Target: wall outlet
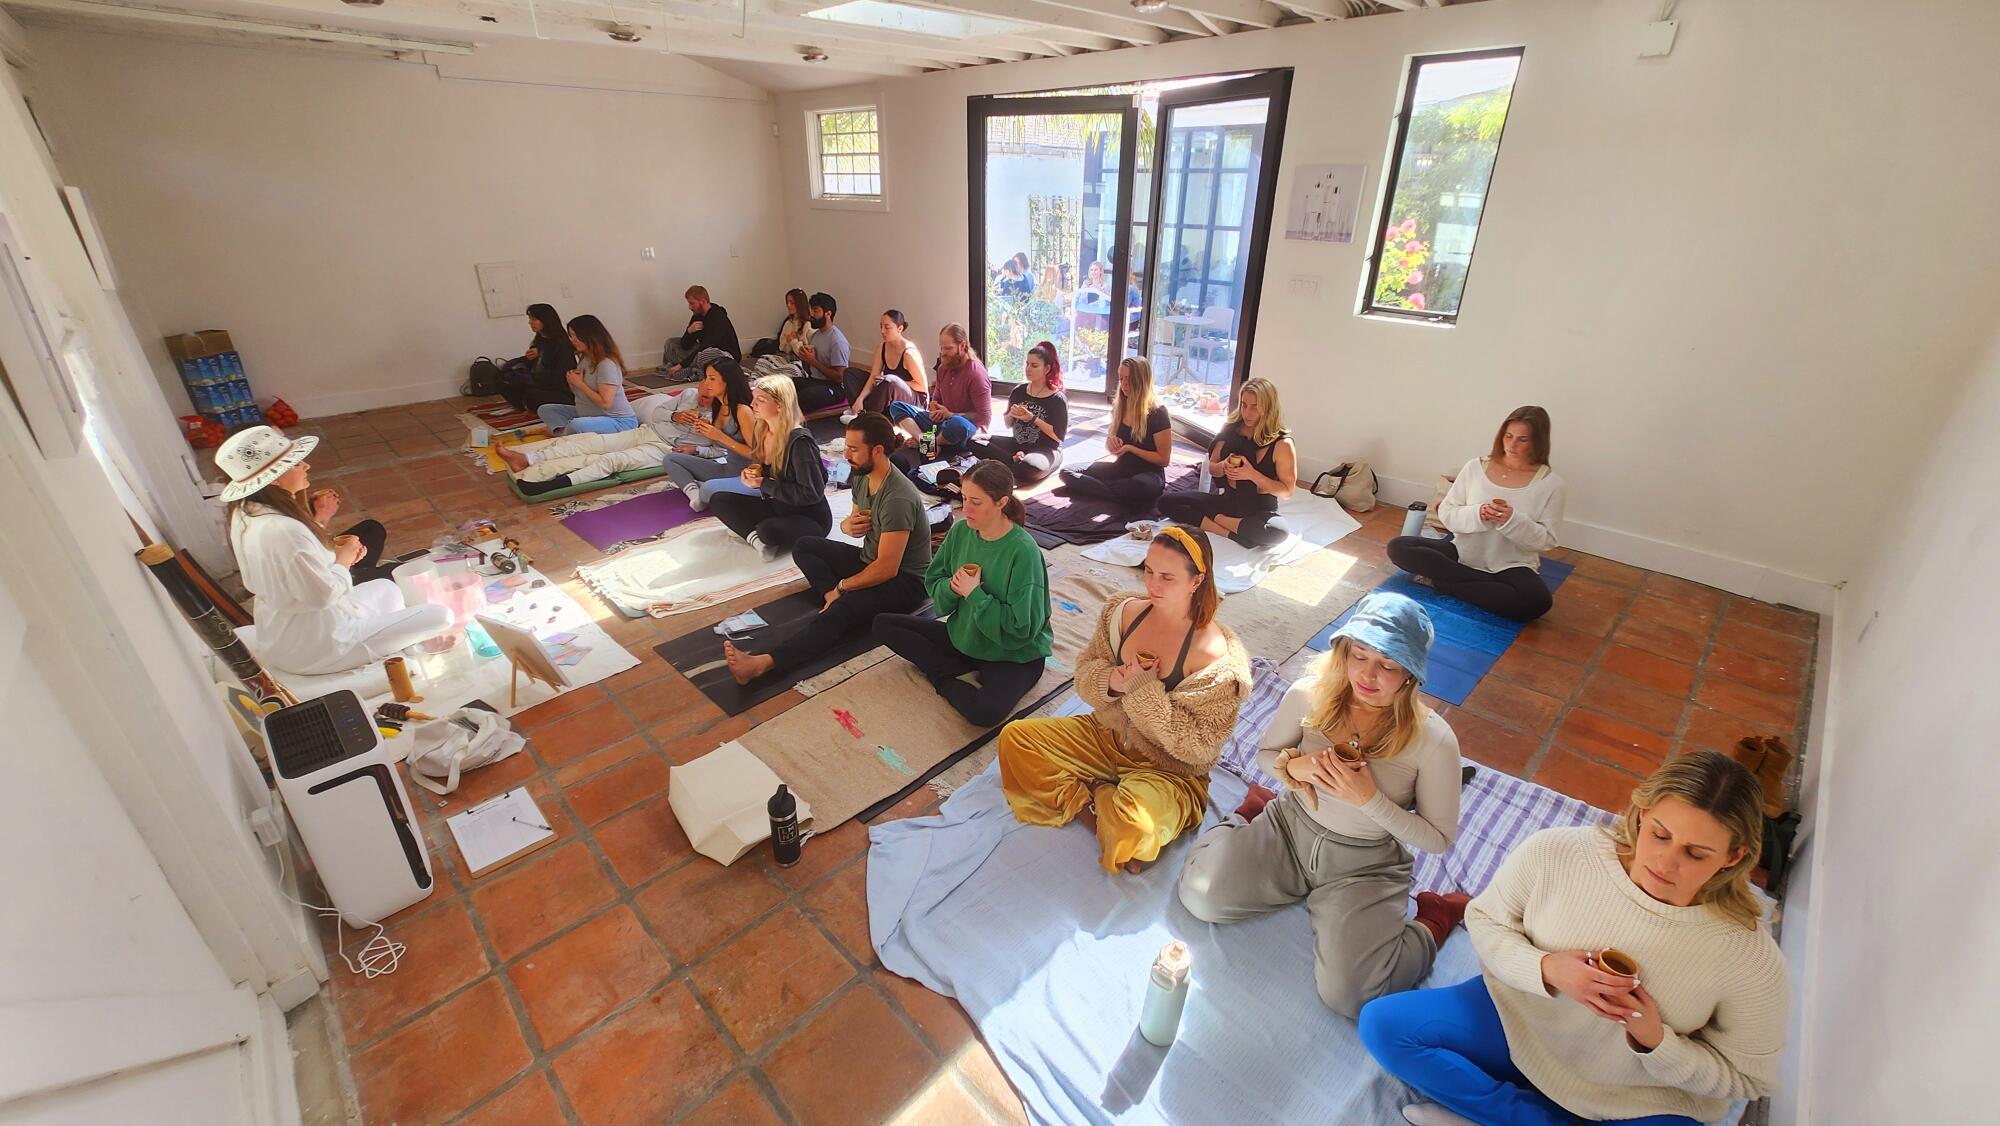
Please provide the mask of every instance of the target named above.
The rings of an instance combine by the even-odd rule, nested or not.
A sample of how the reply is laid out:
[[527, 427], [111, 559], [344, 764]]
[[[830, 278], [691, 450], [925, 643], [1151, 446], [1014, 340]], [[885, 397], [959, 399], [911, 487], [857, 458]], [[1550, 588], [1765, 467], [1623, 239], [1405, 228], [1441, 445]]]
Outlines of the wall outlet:
[[656, 250], [651, 246], [642, 248], [642, 259], [647, 260], [656, 260]]
[[565, 282], [560, 285], [560, 292], [562, 297], [566, 299], [573, 298], [575, 295], [572, 287], [570, 283]]
[[1316, 275], [1293, 275], [1289, 278], [1288, 291], [1291, 296], [1307, 299], [1316, 299], [1319, 295], [1321, 278]]
[[729, 253], [731, 258], [740, 258], [740, 247], [738, 243], [732, 242], [729, 247]]

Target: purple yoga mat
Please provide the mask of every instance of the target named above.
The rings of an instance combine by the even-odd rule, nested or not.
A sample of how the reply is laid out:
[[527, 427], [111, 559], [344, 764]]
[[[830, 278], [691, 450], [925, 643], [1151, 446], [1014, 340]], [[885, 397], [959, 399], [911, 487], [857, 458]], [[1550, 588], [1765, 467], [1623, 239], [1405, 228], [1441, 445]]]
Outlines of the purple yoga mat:
[[599, 550], [608, 551], [619, 544], [654, 536], [696, 518], [684, 493], [677, 489], [667, 488], [601, 508], [563, 518], [560, 523]]

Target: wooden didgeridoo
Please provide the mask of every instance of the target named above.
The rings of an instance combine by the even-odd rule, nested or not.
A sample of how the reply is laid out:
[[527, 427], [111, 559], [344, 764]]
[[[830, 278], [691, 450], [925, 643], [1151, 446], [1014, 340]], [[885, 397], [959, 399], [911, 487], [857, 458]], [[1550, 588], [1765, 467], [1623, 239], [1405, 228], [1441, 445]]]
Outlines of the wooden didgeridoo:
[[137, 552], [137, 556], [159, 582], [199, 637], [267, 709], [272, 705], [289, 706], [299, 702], [289, 688], [265, 671], [244, 645], [215, 604], [190, 578], [180, 566], [172, 548], [164, 544], [151, 544]]

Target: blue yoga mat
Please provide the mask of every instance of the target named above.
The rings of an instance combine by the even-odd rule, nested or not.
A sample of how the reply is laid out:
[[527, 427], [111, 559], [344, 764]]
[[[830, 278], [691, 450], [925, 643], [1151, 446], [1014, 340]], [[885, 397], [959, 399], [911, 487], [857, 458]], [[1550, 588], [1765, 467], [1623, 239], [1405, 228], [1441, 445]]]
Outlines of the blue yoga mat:
[[[1428, 657], [1428, 675], [1423, 687], [1428, 694], [1459, 706], [1520, 633], [1525, 624], [1483, 610], [1418, 583], [1407, 573], [1399, 572], [1376, 588], [1405, 595], [1422, 604], [1431, 616], [1437, 635]], [[1538, 573], [1553, 594], [1574, 569], [1573, 564], [1543, 557]], [[1333, 633], [1350, 619], [1354, 611], [1352, 607], [1308, 641], [1308, 647], [1319, 652], [1331, 647]]]

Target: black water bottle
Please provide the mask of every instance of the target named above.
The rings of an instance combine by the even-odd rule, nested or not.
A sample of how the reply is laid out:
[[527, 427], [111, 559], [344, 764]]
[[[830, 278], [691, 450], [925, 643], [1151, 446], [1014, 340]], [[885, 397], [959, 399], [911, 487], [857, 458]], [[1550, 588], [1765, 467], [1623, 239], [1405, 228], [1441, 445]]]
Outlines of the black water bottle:
[[781, 867], [789, 867], [797, 863], [801, 854], [801, 842], [797, 817], [797, 802], [786, 785], [781, 784], [766, 806], [771, 828], [771, 838], [775, 863]]

